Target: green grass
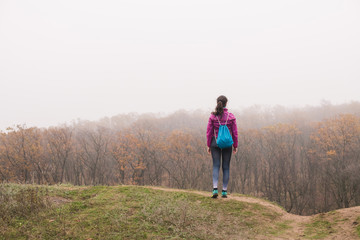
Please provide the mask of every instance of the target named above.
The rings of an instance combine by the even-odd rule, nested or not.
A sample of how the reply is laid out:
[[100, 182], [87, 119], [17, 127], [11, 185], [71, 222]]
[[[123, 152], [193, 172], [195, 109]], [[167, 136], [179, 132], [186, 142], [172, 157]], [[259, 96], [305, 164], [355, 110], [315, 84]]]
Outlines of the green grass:
[[269, 233], [272, 235], [276, 236], [283, 233], [287, 230], [291, 228], [289, 225], [290, 223], [290, 221], [285, 221], [283, 222], [277, 222], [275, 225], [275, 227], [269, 227], [268, 232]]
[[[278, 202], [272, 201], [271, 201], [265, 198], [261, 198], [262, 201], [270, 203], [273, 205], [274, 205], [285, 211], [287, 210], [282, 206], [277, 203]], [[252, 198], [255, 199], [260, 199], [257, 197], [246, 194], [232, 193], [233, 196], [242, 197]]]
[[[359, 224], [356, 228], [357, 235], [360, 237], [360, 226]], [[356, 221], [359, 223], [360, 221], [360, 216], [359, 216]]]
[[[324, 218], [324, 214], [322, 214], [313, 219], [312, 223], [306, 224], [306, 228], [304, 234], [305, 234], [305, 238], [310, 239], [322, 239], [329, 235], [330, 234], [335, 232], [335, 230], [333, 224]], [[331, 216], [331, 211], [330, 214]]]
[[[43, 203], [36, 210], [20, 214], [16, 211], [10, 212], [5, 220], [0, 218], [0, 239], [135, 239], [212, 239], [237, 238], [252, 239], [258, 236], [276, 236], [289, 229], [288, 222], [278, 222], [279, 215], [261, 205], [242, 202], [233, 200], [213, 199], [193, 193], [160, 191], [144, 187], [132, 186], [105, 186], [79, 187], [68, 185], [52, 186], [12, 185], [1, 186], [14, 194], [21, 189], [36, 189], [36, 195], [39, 203]], [[67, 199], [68, 201], [61, 204], [48, 204], [47, 200], [56, 198]], [[16, 198], [10, 198], [6, 205], [12, 205], [16, 202]]]

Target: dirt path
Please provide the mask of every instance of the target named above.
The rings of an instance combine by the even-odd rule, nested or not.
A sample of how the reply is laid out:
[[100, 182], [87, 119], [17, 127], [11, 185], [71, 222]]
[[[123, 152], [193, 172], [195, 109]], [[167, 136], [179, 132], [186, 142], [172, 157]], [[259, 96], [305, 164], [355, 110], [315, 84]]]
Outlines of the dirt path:
[[[223, 200], [230, 199], [243, 202], [258, 204], [270, 209], [280, 215], [279, 222], [287, 222], [291, 227], [291, 231], [284, 233], [284, 236], [276, 239], [299, 239], [303, 236], [306, 222], [311, 222], [312, 216], [302, 216], [289, 213], [284, 210], [280, 207], [267, 201], [257, 198], [248, 197], [244, 196], [236, 196], [228, 195], [228, 198]], [[200, 191], [193, 191], [178, 189], [172, 189], [160, 187], [150, 187], [150, 188], [158, 190], [173, 192], [182, 192], [193, 193], [198, 194], [204, 196], [209, 196], [209, 193], [205, 193]]]
[[260, 204], [261, 205], [272, 210], [280, 215], [280, 219], [277, 221], [283, 222], [287, 222], [290, 227], [291, 227], [290, 231], [285, 232], [282, 237], [276, 238], [279, 239], [301, 239], [302, 236], [304, 236], [305, 225], [306, 223], [311, 221], [312, 217], [310, 216], [302, 216], [289, 213], [280, 207], [267, 201], [257, 198], [248, 197], [244, 196], [230, 196], [229, 194], [229, 199], [231, 199], [243, 202]]
[[[340, 209], [326, 214], [320, 214], [309, 216], [302, 216], [289, 213], [280, 207], [267, 201], [262, 199], [243, 196], [235, 196], [229, 195], [227, 199], [223, 199], [225, 200], [230, 199], [243, 202], [260, 204], [261, 205], [272, 210], [280, 215], [279, 222], [285, 222], [291, 227], [288, 231], [284, 232], [281, 236], [272, 238], [273, 239], [304, 239], [304, 232], [307, 224], [311, 222], [320, 217], [324, 220], [334, 223], [333, 225], [333, 232], [324, 238], [321, 239], [339, 239], [343, 240], [352, 239], [359, 239], [355, 232], [355, 227], [359, 224], [357, 219], [360, 217], [360, 207], [356, 207], [344, 209]], [[194, 191], [178, 189], [172, 189], [160, 187], [148, 187], [153, 189], [158, 190], [173, 192], [182, 192], [193, 193], [201, 195], [210, 197], [209, 193], [198, 191]]]

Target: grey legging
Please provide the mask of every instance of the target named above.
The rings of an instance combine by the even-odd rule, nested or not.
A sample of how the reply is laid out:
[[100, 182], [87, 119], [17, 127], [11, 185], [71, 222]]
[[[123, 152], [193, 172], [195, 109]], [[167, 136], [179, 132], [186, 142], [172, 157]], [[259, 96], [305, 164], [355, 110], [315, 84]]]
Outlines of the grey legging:
[[213, 187], [216, 188], [218, 187], [218, 182], [220, 167], [221, 157], [222, 159], [223, 180], [223, 190], [227, 190], [227, 187], [229, 180], [230, 163], [232, 151], [232, 147], [231, 147], [224, 149], [220, 149], [220, 148], [216, 146], [216, 143], [215, 136], [212, 140], [211, 145], [211, 153], [213, 161]]

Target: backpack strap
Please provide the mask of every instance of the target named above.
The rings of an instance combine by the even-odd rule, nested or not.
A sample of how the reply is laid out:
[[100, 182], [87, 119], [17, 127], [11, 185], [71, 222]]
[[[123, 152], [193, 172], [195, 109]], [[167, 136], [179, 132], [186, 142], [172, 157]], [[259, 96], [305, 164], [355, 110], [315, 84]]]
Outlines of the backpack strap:
[[219, 118], [216, 116], [217, 119], [219, 123], [220, 126], [221, 124]]
[[[215, 139], [217, 142], [216, 132], [214, 127], [214, 133]], [[221, 124], [219, 119], [215, 114], [215, 116], [218, 121], [220, 126], [221, 126]]]
[[[229, 113], [228, 112], [227, 118], [225, 124], [226, 125], [229, 117]], [[219, 118], [216, 116], [217, 119], [219, 123], [220, 126], [221, 124]]]
[[[227, 118], [225, 124], [226, 125], [229, 117], [229, 113], [228, 112]], [[221, 124], [219, 119], [216, 115], [216, 117], [218, 121], [220, 126], [221, 126]], [[214, 128], [214, 134], [216, 140], [216, 133]]]

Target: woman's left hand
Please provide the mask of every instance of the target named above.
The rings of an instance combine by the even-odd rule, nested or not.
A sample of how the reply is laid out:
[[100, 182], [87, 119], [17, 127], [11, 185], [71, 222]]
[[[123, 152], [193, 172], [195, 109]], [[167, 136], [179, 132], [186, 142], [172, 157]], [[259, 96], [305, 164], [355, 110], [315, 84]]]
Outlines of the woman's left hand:
[[208, 154], [211, 154], [211, 150], [210, 147], [207, 147], [207, 150]]
[[236, 154], [237, 152], [237, 148], [233, 148], [233, 153]]

